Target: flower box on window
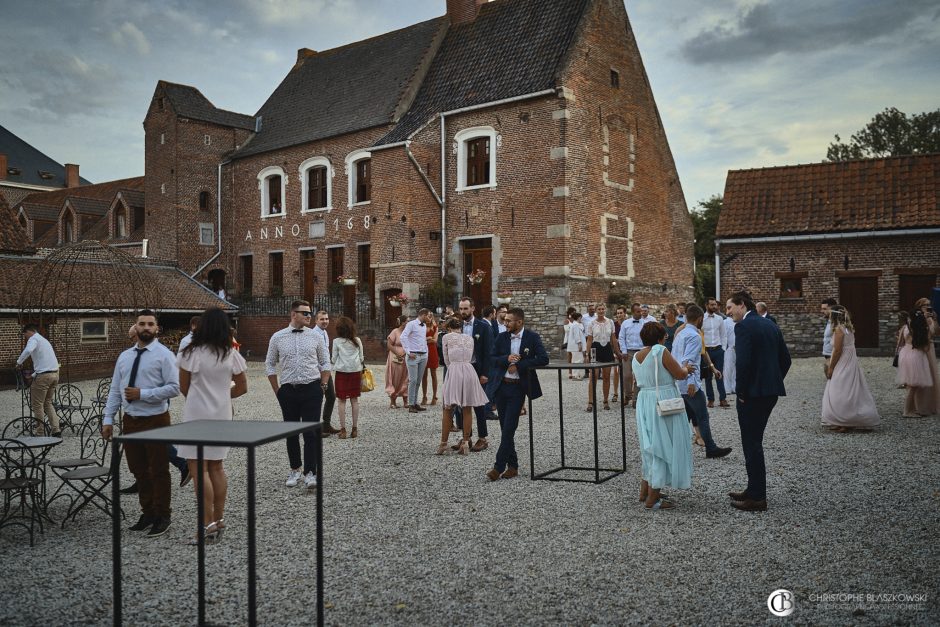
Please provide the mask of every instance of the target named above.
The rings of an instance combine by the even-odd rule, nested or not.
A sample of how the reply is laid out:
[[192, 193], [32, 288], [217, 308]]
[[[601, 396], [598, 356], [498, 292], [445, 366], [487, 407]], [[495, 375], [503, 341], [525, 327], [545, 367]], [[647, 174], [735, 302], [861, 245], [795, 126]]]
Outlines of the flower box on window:
[[501, 305], [510, 304], [512, 299], [512, 292], [497, 292], [497, 304]]
[[476, 269], [467, 275], [469, 283], [476, 285], [478, 285], [482, 283], [485, 277], [486, 273], [483, 269]]
[[408, 303], [410, 299], [402, 293], [400, 293], [395, 295], [389, 296], [387, 300], [392, 307], [402, 307]]

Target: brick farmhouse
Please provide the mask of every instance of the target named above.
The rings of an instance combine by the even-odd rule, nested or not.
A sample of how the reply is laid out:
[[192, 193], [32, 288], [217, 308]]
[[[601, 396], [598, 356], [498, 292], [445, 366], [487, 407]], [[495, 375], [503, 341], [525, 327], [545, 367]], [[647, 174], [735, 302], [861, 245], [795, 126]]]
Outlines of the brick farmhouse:
[[818, 314], [821, 301], [832, 296], [848, 308], [856, 328], [856, 346], [863, 352], [882, 354], [894, 352], [898, 311], [910, 311], [917, 298], [930, 297], [940, 275], [940, 154], [931, 154], [733, 171], [728, 174], [716, 238], [719, 294], [725, 299], [739, 287], [748, 287], [757, 299], [766, 301], [793, 351], [820, 354], [824, 323]]

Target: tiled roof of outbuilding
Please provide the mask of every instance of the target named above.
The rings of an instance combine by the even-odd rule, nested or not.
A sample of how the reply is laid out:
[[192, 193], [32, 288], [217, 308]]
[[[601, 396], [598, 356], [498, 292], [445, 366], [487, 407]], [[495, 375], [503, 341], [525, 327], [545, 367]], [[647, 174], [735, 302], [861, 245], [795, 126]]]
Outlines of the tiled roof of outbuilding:
[[245, 129], [253, 131], [255, 127], [255, 117], [217, 108], [195, 87], [163, 81], [159, 81], [158, 85], [162, 87], [173, 108], [177, 115], [182, 117], [209, 122], [225, 126]]
[[99, 217], [104, 216], [107, 212], [110, 206], [110, 200], [102, 199], [79, 197], [69, 197], [67, 200], [69, 205], [78, 213], [86, 216]]
[[408, 98], [409, 87], [421, 78], [422, 68], [426, 63], [448, 22], [446, 17], [440, 17], [372, 38], [311, 55], [295, 65], [257, 113], [261, 120], [261, 129], [233, 156], [241, 157], [393, 123], [403, 100]]
[[561, 63], [575, 34], [589, 0], [499, 0], [481, 5], [476, 20], [450, 28], [409, 111], [392, 131], [375, 143], [379, 145], [405, 140], [437, 113], [533, 93], [557, 87], [556, 78]]
[[144, 188], [144, 176], [131, 178], [115, 180], [93, 185], [89, 185], [73, 188], [42, 192], [34, 192], [27, 197], [24, 202], [55, 206], [61, 207], [65, 200], [72, 197], [81, 198], [90, 198], [109, 201], [109, 204], [117, 192], [127, 189], [143, 192]]
[[20, 224], [16, 217], [14, 210], [8, 206], [4, 198], [0, 195], [0, 252], [17, 253], [23, 253], [32, 252], [33, 249], [28, 237], [27, 232]]
[[724, 200], [716, 235], [722, 238], [879, 230], [890, 230], [940, 226], [940, 153], [933, 154], [857, 160], [745, 170], [728, 171]]

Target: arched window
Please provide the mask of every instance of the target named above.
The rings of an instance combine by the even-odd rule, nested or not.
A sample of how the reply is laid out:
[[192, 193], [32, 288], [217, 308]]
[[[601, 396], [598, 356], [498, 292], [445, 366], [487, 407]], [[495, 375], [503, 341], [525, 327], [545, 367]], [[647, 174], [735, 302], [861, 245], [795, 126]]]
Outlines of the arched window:
[[300, 164], [299, 169], [302, 186], [302, 212], [331, 210], [332, 205], [332, 181], [333, 171], [330, 161], [324, 157], [312, 157]]
[[371, 202], [371, 153], [364, 150], [352, 152], [346, 158], [346, 172], [349, 184], [348, 193], [349, 205], [365, 204]]
[[455, 139], [458, 162], [457, 191], [480, 188], [496, 187], [496, 156], [497, 148], [501, 146], [501, 138], [492, 127], [475, 127], [460, 131], [455, 135]]
[[261, 204], [261, 218], [286, 215], [286, 188], [287, 178], [282, 168], [274, 165], [261, 171], [258, 176]]

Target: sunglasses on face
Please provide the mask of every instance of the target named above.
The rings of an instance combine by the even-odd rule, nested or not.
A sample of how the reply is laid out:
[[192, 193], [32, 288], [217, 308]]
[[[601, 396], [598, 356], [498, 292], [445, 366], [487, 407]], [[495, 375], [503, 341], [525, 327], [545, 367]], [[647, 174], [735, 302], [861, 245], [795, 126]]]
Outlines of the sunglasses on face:
[[298, 310], [293, 312], [304, 316], [305, 317], [309, 317], [313, 314], [312, 313], [311, 311], [302, 311]]

